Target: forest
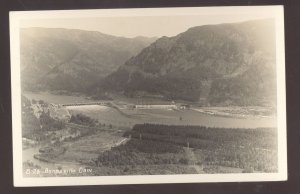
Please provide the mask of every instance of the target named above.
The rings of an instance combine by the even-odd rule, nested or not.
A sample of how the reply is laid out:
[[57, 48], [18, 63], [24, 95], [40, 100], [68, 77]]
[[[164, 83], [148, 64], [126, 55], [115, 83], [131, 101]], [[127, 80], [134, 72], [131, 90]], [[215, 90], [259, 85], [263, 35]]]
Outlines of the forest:
[[[169, 165], [181, 169], [197, 165], [203, 169], [203, 173], [220, 173], [220, 167], [236, 168], [243, 172], [251, 173], [254, 172], [277, 172], [277, 137], [276, 130], [271, 128], [246, 129], [216, 128], [212, 128], [201, 126], [182, 126], [168, 125], [146, 124], [138, 124], [124, 134], [125, 137], [132, 138], [125, 144], [111, 149], [99, 155], [95, 163], [99, 167], [107, 167], [119, 169], [125, 169], [126, 166], [130, 166], [129, 170], [135, 171], [139, 166], [164, 165]], [[186, 172], [184, 170], [180, 173], [191, 173], [190, 169]], [[226, 173], [232, 173], [230, 170]]]

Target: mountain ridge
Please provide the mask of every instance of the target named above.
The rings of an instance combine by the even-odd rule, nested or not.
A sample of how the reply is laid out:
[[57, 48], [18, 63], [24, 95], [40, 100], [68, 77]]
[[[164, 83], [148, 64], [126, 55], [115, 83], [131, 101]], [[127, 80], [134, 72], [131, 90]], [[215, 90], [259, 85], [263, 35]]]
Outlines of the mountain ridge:
[[275, 100], [276, 83], [275, 76], [275, 38], [274, 21], [270, 19], [238, 23], [211, 25], [193, 27], [173, 37], [161, 37], [150, 45], [142, 50], [137, 56], [131, 58], [115, 72], [106, 77], [105, 81], [101, 84], [97, 92], [99, 93], [112, 90], [121, 92], [128, 96], [139, 96], [144, 93], [158, 94], [163, 95], [166, 99], [194, 101], [201, 101], [204, 97], [205, 105], [259, 105], [274, 104]]
[[118, 37], [95, 31], [88, 31], [76, 29], [54, 28], [46, 28], [34, 27], [21, 29], [20, 37], [21, 47], [21, 65], [22, 87], [26, 89], [33, 90], [47, 89], [50, 90], [60, 90], [83, 91], [90, 85], [117, 69], [122, 64], [131, 57], [135, 55], [142, 49], [150, 44], [154, 39], [145, 37], [138, 39], [132, 38]]

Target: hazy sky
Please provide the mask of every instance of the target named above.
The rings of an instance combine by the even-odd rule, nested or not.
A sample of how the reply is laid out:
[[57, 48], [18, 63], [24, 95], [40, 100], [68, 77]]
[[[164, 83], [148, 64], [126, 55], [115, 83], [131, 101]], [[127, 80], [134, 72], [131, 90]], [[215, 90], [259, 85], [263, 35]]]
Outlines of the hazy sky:
[[173, 16], [157, 16], [113, 17], [86, 18], [60, 19], [27, 19], [21, 21], [21, 28], [36, 27], [58, 28], [79, 29], [93, 31], [98, 31], [107, 34], [118, 36], [128, 37], [145, 36], [150, 37], [173, 36], [185, 31], [189, 28], [194, 26], [198, 26], [208, 24], [231, 23], [257, 19], [268, 18], [265, 16], [252, 14], [250, 15], [195, 15]]

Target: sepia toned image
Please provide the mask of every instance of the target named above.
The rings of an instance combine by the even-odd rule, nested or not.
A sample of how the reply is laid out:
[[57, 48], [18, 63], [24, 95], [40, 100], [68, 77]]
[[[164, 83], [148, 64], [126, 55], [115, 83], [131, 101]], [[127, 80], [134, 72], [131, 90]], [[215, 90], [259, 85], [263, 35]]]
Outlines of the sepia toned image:
[[86, 185], [97, 184], [173, 183], [180, 182], [209, 182], [286, 180], [286, 141], [283, 12], [281, 6], [264, 6], [262, 7], [176, 8], [100, 10], [42, 11], [14, 12], [10, 13], [12, 76], [14, 180], [16, 186]]

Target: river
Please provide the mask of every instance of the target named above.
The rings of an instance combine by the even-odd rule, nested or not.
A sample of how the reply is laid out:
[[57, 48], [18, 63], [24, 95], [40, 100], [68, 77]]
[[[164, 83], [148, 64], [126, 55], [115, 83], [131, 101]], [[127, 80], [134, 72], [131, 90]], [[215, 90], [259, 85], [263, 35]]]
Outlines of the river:
[[[173, 125], [200, 125], [210, 127], [235, 128], [240, 128], [277, 127], [277, 118], [266, 118], [262, 117], [258, 118], [251, 117], [247, 118], [229, 117], [208, 114], [193, 110], [189, 110], [177, 111], [165, 109], [137, 109], [133, 110], [129, 108], [122, 108], [118, 110], [114, 108], [100, 105], [86, 105], [84, 106], [71, 106], [67, 107], [70, 112], [75, 114], [82, 113], [95, 119], [104, 124], [111, 124], [114, 126], [120, 126], [131, 127], [135, 124], [142, 123], [155, 123]], [[23, 94], [30, 99], [43, 100], [49, 103], [55, 103], [59, 104], [70, 103], [76, 103], [93, 102], [82, 96], [60, 95], [43, 92], [38, 93], [28, 92], [24, 92]], [[126, 104], [135, 103], [128, 100], [131, 99], [122, 99], [123, 101], [116, 100], [117, 103]]]

